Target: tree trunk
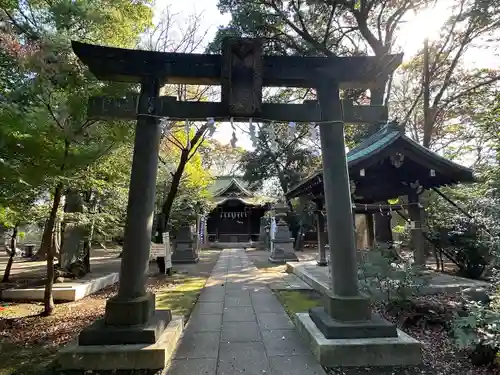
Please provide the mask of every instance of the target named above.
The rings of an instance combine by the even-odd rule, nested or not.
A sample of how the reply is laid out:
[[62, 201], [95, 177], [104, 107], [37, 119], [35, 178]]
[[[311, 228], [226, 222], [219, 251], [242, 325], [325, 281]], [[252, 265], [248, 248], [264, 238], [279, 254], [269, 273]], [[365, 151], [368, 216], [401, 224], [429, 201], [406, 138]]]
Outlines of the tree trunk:
[[[173, 176], [168, 195], [163, 204], [161, 214], [163, 216], [163, 220], [157, 220], [158, 235], [159, 239], [158, 243], [162, 243], [162, 233], [165, 232], [168, 226], [169, 218], [175, 197], [176, 197], [183, 173], [186, 165], [190, 159], [190, 152], [193, 156], [197, 152], [197, 148], [203, 141], [203, 136], [208, 128], [208, 124], [205, 124], [198, 129], [190, 141], [186, 148], [181, 149], [181, 156], [176, 171]], [[192, 151], [192, 146], [195, 149]]]
[[[90, 272], [90, 256], [92, 245], [92, 241], [95, 225], [95, 218], [93, 215], [88, 227], [83, 246], [84, 254], [83, 260], [86, 272], [86, 273]], [[95, 193], [89, 192], [88, 191], [86, 200], [88, 204], [90, 213], [95, 214], [97, 207], [97, 197]]]
[[158, 232], [163, 233], [167, 228], [171, 211], [173, 204], [175, 198], [177, 193], [185, 167], [189, 159], [189, 150], [183, 148], [181, 155], [176, 171], [173, 176], [169, 191], [166, 199], [162, 207], [162, 212], [163, 220], [158, 220], [158, 225], [162, 226]]
[[60, 265], [61, 261], [61, 251], [62, 247], [64, 244], [64, 228], [60, 220], [56, 217], [56, 220], [54, 224], [54, 227], [52, 239], [52, 244], [55, 258], [59, 263]]
[[[57, 216], [52, 230], [51, 241], [51, 246], [54, 246], [54, 255], [60, 262], [60, 248], [62, 244], [62, 229], [60, 223], [57, 222]], [[43, 246], [43, 235], [42, 233], [42, 242], [37, 252], [33, 255], [32, 260], [47, 260], [47, 247]], [[44, 227], [43, 233], [45, 232], [49, 222], [49, 220], [46, 220]]]
[[5, 247], [5, 228], [4, 226], [0, 224], [0, 247], [1, 249], [4, 245]]
[[5, 283], [9, 281], [10, 274], [14, 259], [14, 258], [16, 254], [17, 244], [18, 226], [17, 223], [13, 229], [13, 232], [11, 238], [11, 245], [10, 243], [11, 248], [10, 255], [7, 263], [2, 282], [4, 282]]
[[55, 250], [52, 244], [52, 235], [57, 216], [62, 194], [63, 185], [59, 182], [55, 189], [51, 211], [45, 227], [42, 239], [42, 246], [41, 244], [42, 251], [47, 254], [47, 276], [44, 294], [44, 310], [41, 315], [44, 316], [52, 315], [55, 307], [52, 292], [54, 280], [54, 264]]
[[70, 190], [66, 196], [65, 213], [67, 214], [64, 220], [65, 224], [64, 239], [61, 250], [61, 268], [69, 272], [71, 265], [81, 258], [83, 247], [83, 243], [86, 229], [80, 222], [81, 218], [77, 217], [71, 217], [71, 214], [79, 214], [83, 213], [84, 204], [80, 192], [72, 189]]

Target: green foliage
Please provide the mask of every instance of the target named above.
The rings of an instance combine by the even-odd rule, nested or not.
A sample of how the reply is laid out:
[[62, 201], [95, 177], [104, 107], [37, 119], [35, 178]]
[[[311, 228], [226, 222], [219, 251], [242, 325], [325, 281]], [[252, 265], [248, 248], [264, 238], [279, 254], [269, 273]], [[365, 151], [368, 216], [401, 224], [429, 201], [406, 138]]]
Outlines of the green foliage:
[[[190, 225], [194, 223], [198, 214], [209, 211], [209, 195], [207, 189], [208, 185], [212, 182], [212, 177], [207, 169], [203, 159], [209, 155], [195, 151], [203, 148], [205, 140], [201, 140], [200, 148], [192, 144], [189, 159], [186, 164], [182, 175], [177, 193], [174, 198], [169, 219], [169, 230], [175, 230], [179, 228], [183, 225]], [[161, 163], [157, 180], [157, 207], [161, 208], [172, 186], [172, 181], [173, 175], [179, 164], [183, 150], [187, 144], [187, 136], [184, 128], [174, 128], [164, 141], [161, 147], [160, 156]], [[189, 138], [193, 140], [196, 130], [190, 128]]]
[[[11, 212], [24, 213], [58, 184], [66, 187], [99, 194], [99, 200], [113, 206], [111, 197], [123, 199], [122, 189], [126, 189], [128, 178], [122, 173], [112, 173], [105, 157], [124, 144], [130, 144], [133, 127], [129, 123], [118, 121], [108, 123], [87, 120], [87, 97], [94, 95], [122, 95], [133, 88], [128, 85], [98, 82], [75, 57], [71, 49], [70, 40], [82, 40], [90, 43], [107, 44], [123, 47], [133, 47], [138, 40], [139, 34], [151, 25], [152, 13], [149, 1], [108, 0], [72, 1], [59, 0], [48, 2], [31, 0], [28, 8], [23, 2], [12, 2], [2, 5], [2, 9], [8, 16], [0, 32], [0, 77], [9, 77], [1, 82], [0, 106], [0, 207], [6, 207]], [[113, 165], [128, 169], [116, 157]], [[108, 215], [102, 222], [113, 222]], [[117, 178], [123, 180], [117, 184]]]
[[105, 157], [101, 158], [99, 162], [88, 168], [85, 182], [87, 186], [87, 191], [92, 193], [90, 199], [86, 202], [88, 207], [84, 214], [88, 222], [94, 220], [94, 231], [99, 237], [110, 238], [119, 236], [123, 233], [126, 214], [126, 207], [128, 199], [128, 192], [130, 176], [132, 153], [132, 147], [128, 144], [124, 144]]
[[441, 246], [450, 252], [458, 262], [462, 272], [469, 277], [479, 277], [487, 264], [494, 266], [498, 264], [500, 253], [500, 227], [499, 223], [500, 215], [497, 189], [498, 185], [495, 168], [488, 167], [480, 169], [478, 174], [479, 182], [473, 185], [461, 186], [454, 189], [442, 189], [443, 192], [472, 217], [467, 217], [464, 213], [444, 200], [436, 194], [431, 195], [427, 211], [429, 227], [431, 231], [430, 236], [441, 242]]
[[358, 279], [363, 290], [374, 299], [381, 299], [389, 301], [406, 301], [419, 292], [424, 287], [428, 284], [429, 276], [424, 273], [421, 268], [414, 266], [409, 260], [401, 259], [387, 252], [380, 249], [375, 249], [365, 252], [364, 258], [360, 263], [358, 270]]
[[465, 301], [465, 310], [459, 314], [456, 314], [452, 326], [452, 330], [455, 343], [460, 349], [466, 349], [471, 360], [476, 365], [492, 365], [498, 362], [498, 356], [500, 353], [500, 291], [498, 287], [491, 297], [489, 302], [484, 301], [478, 302], [469, 300]]
[[468, 302], [467, 307], [468, 315], [464, 316], [457, 316], [454, 321], [453, 330], [457, 345], [461, 348], [470, 348], [479, 345], [489, 346], [500, 349], [500, 312], [499, 293], [497, 293], [490, 304], [485, 304], [478, 302]]
[[241, 172], [240, 160], [245, 151], [242, 147], [233, 147], [229, 144], [223, 144], [213, 138], [209, 140], [205, 140], [198, 151], [202, 161], [203, 168], [208, 171], [214, 176], [231, 175], [235, 175]]
[[280, 195], [285, 193], [289, 188], [298, 183], [307, 175], [313, 172], [319, 165], [320, 160], [318, 152], [312, 148], [307, 146], [307, 140], [306, 136], [308, 133], [307, 125], [302, 126], [295, 135], [288, 135], [288, 126], [283, 124], [279, 124], [274, 127], [275, 131], [276, 146], [274, 146], [270, 136], [265, 130], [261, 130], [258, 135], [258, 141], [255, 150], [246, 152], [241, 159], [241, 165], [243, 172], [243, 178], [248, 181], [252, 189], [257, 189], [262, 187], [264, 181], [274, 178], [278, 178], [281, 189]]
[[454, 227], [445, 229], [441, 228], [439, 233], [436, 239], [439, 241], [440, 246], [453, 255], [459, 266], [462, 275], [470, 278], [477, 279], [481, 277], [490, 259], [490, 252], [491, 246], [496, 244], [496, 239], [492, 241], [491, 237], [487, 235], [483, 235], [478, 231], [477, 227], [468, 220], [460, 220]]
[[278, 290], [273, 291], [283, 306], [288, 315], [293, 319], [295, 319], [297, 313], [304, 313], [309, 311], [309, 309], [322, 306], [322, 299], [320, 295], [314, 292], [308, 291], [283, 291]]

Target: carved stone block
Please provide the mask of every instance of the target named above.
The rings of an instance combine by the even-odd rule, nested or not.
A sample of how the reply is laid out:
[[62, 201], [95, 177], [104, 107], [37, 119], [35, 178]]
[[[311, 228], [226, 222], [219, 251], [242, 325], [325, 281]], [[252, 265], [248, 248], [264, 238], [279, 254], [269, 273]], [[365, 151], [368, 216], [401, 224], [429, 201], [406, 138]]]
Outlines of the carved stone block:
[[223, 63], [221, 75], [221, 102], [228, 106], [229, 116], [238, 117], [256, 117], [261, 113], [262, 99], [262, 69], [263, 65], [262, 52], [262, 44], [261, 40], [240, 38], [228, 38], [223, 41]]

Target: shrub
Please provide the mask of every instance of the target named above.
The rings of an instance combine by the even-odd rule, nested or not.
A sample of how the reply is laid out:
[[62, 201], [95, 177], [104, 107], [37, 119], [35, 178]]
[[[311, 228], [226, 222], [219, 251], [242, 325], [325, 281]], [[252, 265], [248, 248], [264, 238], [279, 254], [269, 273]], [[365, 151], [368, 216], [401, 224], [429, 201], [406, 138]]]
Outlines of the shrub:
[[[488, 265], [499, 261], [500, 249], [500, 200], [499, 196], [496, 170], [486, 170], [478, 175], [482, 183], [455, 187], [455, 189], [441, 189], [445, 194], [459, 205], [463, 209], [461, 210], [451, 205], [436, 194], [432, 194], [427, 209], [428, 222], [431, 236], [438, 244], [446, 250], [457, 263], [463, 276], [474, 278], [480, 278]], [[495, 173], [495, 179], [491, 178], [491, 173]]]
[[467, 313], [462, 316], [456, 316], [453, 323], [453, 332], [456, 344], [462, 349], [468, 349], [472, 360], [477, 365], [483, 365], [493, 363], [500, 349], [500, 292], [499, 291], [491, 298], [491, 302], [487, 304], [469, 300], [466, 304]]
[[358, 268], [358, 279], [363, 290], [374, 299], [381, 299], [390, 301], [397, 300], [408, 300], [420, 291], [422, 287], [428, 284], [429, 275], [419, 267], [414, 266], [410, 260], [401, 259], [393, 254], [377, 248], [366, 253]]

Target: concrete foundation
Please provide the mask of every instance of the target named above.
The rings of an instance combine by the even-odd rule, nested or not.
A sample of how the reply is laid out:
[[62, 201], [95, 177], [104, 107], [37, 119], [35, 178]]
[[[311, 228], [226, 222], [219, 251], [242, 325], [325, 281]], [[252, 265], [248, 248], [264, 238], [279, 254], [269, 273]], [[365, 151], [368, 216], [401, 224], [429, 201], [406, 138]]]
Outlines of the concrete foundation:
[[422, 362], [422, 344], [400, 330], [397, 331], [397, 337], [341, 339], [326, 339], [316, 325], [311, 319], [308, 313], [298, 313], [296, 316], [296, 324], [299, 332], [306, 341], [315, 357], [323, 366], [330, 367], [387, 366], [401, 366], [420, 365]]
[[176, 242], [175, 250], [172, 255], [172, 260], [171, 258], [173, 264], [180, 264], [197, 263], [199, 260], [199, 255], [196, 249], [196, 245], [194, 241], [190, 242]]
[[152, 317], [144, 324], [120, 326], [107, 325], [104, 318], [96, 321], [91, 325], [83, 330], [80, 334], [78, 340], [79, 345], [83, 346], [96, 345], [119, 345], [142, 344], [153, 344], [157, 342], [163, 334], [166, 328], [173, 318], [170, 310], [156, 310]]
[[[418, 295], [453, 294], [458, 293], [467, 288], [475, 288], [488, 287], [489, 283], [478, 280], [473, 280], [455, 276], [429, 271], [428, 274], [428, 284], [420, 288], [411, 291]], [[328, 267], [318, 267], [315, 261], [305, 261], [300, 263], [294, 262], [287, 263], [287, 267], [286, 272], [294, 274], [313, 288], [314, 290], [323, 295], [328, 294], [331, 290], [329, 284]]]
[[311, 319], [326, 339], [345, 339], [395, 337], [399, 336], [395, 325], [377, 315], [373, 315], [369, 320], [361, 321], [346, 321], [334, 320], [327, 312], [325, 308], [319, 307], [310, 309], [309, 314]]
[[273, 250], [268, 260], [272, 263], [280, 264], [284, 264], [287, 262], [299, 261], [293, 249], [293, 243], [283, 243], [277, 242], [273, 240]]
[[58, 361], [61, 368], [68, 370], [109, 370], [162, 369], [166, 367], [170, 360], [176, 348], [184, 327], [183, 317], [179, 316], [172, 316], [172, 319], [163, 332], [156, 343], [152, 344], [108, 345], [94, 346], [96, 345], [79, 345], [77, 341], [62, 349], [59, 353]]
[[214, 243], [210, 243], [210, 248], [221, 249], [229, 249], [227, 248], [236, 249], [243, 249], [252, 248], [256, 247], [259, 244], [255, 242], [212, 242]]
[[[69, 282], [58, 283], [54, 283], [53, 288], [53, 299], [57, 302], [71, 302], [82, 299], [87, 296], [96, 292], [110, 285], [117, 283], [119, 279], [119, 272], [104, 274], [106, 275], [87, 274], [83, 278]], [[28, 288], [14, 288], [5, 290], [1, 292], [1, 299], [7, 301], [43, 301], [44, 295], [44, 286]]]

